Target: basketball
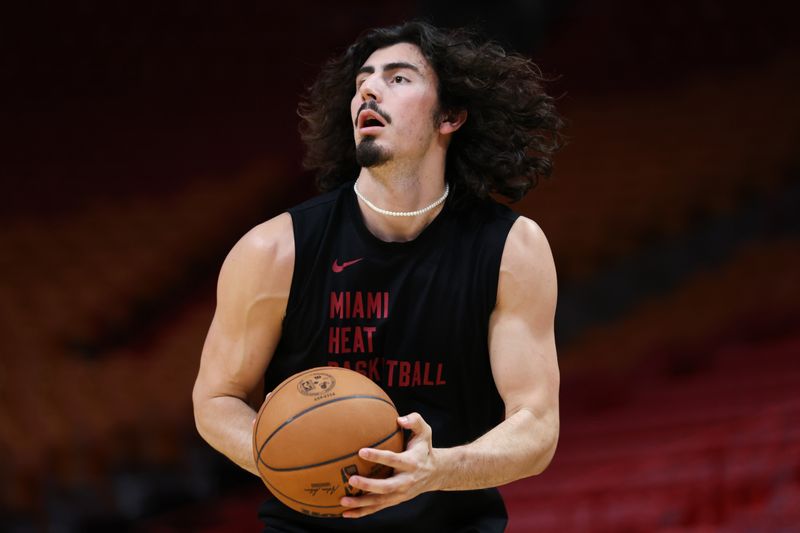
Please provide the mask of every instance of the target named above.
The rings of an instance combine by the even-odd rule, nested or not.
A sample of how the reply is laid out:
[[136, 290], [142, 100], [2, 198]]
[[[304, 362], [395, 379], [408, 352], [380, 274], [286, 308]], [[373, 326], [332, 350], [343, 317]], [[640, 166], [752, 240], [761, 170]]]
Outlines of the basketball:
[[262, 406], [255, 421], [253, 436], [253, 453], [260, 476], [273, 495], [290, 508], [305, 514], [320, 517], [338, 517], [347, 509], [339, 505], [340, 498], [362, 493], [347, 483], [351, 475], [379, 478], [390, 477], [392, 468], [364, 460], [358, 456], [359, 449], [366, 447], [402, 452], [404, 448], [403, 433], [397, 422], [398, 413], [392, 401], [377, 384], [357, 372], [337, 367], [319, 367], [295, 374], [278, 385]]

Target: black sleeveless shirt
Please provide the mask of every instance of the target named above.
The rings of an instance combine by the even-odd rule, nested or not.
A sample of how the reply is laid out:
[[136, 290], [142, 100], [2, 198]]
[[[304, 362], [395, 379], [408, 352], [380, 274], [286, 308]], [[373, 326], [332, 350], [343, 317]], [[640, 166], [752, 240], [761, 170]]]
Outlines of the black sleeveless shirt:
[[[413, 242], [383, 242], [370, 233], [365, 225], [353, 189], [352, 182], [291, 209], [295, 244], [295, 266], [281, 338], [265, 376], [265, 391], [270, 391], [292, 373], [318, 366], [344, 366], [363, 373], [384, 388], [402, 415], [418, 411], [432, 428], [434, 447], [451, 447], [474, 441], [503, 419], [504, 407], [493, 381], [488, 352], [488, 323], [495, 305], [500, 262], [507, 235], [518, 215], [492, 200], [474, 202], [467, 208], [455, 209], [450, 202]], [[269, 531], [278, 531], [481, 532], [503, 531], [508, 517], [498, 489], [425, 493], [410, 501], [360, 519], [307, 517], [288, 508], [274, 498], [264, 503], [259, 514]]]

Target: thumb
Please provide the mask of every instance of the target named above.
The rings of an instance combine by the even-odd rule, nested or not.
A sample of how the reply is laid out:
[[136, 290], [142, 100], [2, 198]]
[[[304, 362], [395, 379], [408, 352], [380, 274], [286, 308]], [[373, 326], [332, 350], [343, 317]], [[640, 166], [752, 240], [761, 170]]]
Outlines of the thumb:
[[431, 430], [430, 426], [425, 421], [419, 413], [414, 412], [408, 415], [404, 416], [398, 418], [398, 424], [405, 429], [411, 430], [415, 434], [424, 434], [430, 432]]

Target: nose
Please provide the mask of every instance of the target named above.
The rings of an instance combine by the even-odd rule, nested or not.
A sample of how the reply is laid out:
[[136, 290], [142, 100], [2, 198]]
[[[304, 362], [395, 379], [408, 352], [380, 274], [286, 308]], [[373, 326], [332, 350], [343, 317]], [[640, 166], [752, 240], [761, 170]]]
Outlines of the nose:
[[374, 75], [372, 75], [363, 80], [359, 88], [359, 93], [363, 101], [374, 100], [380, 103], [381, 96], [377, 81], [378, 77]]

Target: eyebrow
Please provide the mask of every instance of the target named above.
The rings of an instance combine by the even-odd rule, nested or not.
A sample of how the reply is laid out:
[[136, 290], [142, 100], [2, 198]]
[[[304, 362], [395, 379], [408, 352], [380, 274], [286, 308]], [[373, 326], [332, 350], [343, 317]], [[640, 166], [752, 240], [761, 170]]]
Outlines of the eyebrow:
[[[383, 71], [388, 71], [400, 69], [408, 69], [412, 70], [421, 75], [422, 75], [420, 68], [415, 65], [411, 63], [405, 62], [399, 61], [401, 62], [391, 62], [383, 65]], [[363, 66], [357, 71], [357, 75], [364, 73], [371, 74], [375, 72], [375, 68], [371, 66]]]

